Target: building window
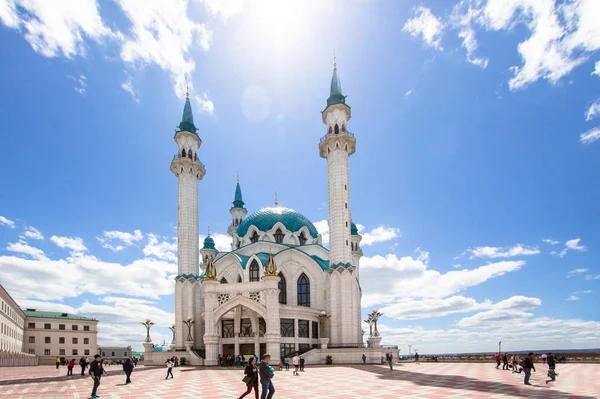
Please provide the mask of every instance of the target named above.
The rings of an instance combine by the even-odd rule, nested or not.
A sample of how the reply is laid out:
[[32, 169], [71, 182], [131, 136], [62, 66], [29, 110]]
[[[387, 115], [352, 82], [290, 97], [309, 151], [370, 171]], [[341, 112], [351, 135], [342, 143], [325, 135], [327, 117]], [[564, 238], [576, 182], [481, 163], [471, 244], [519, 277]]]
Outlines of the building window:
[[258, 241], [259, 237], [257, 232], [255, 230], [250, 238], [250, 240], [252, 243], [256, 243]]
[[298, 337], [303, 338], [309, 338], [309, 321], [307, 320], [298, 320]]
[[31, 348], [30, 348], [28, 352], [29, 352], [29, 354], [35, 355], [35, 349]]
[[102, 357], [105, 357], [105, 353], [104, 350], [102, 353]]
[[65, 330], [65, 324], [59, 324], [59, 330]]
[[346, 202], [345, 204], [345, 208], [347, 209], [348, 208], [348, 204]]
[[82, 342], [86, 345], [89, 345], [89, 338], [84, 338], [84, 342]]
[[128, 353], [126, 352], [124, 352], [124, 357], [127, 357], [128, 355]]
[[90, 331], [90, 326], [88, 325], [84, 325], [83, 328], [84, 331]]
[[30, 344], [35, 343], [35, 338], [34, 336], [30, 336], [28, 339], [28, 341]]
[[225, 319], [223, 320], [222, 321], [222, 338], [233, 338], [234, 336], [234, 320], [230, 319]]
[[220, 281], [221, 284], [227, 284], [228, 282], [226, 278], [224, 276]]
[[240, 336], [243, 337], [253, 337], [252, 324], [250, 319], [242, 319], [241, 321], [241, 325]]
[[314, 339], [318, 339], [319, 337], [319, 332], [318, 330], [319, 326], [318, 322], [313, 321], [312, 324], [312, 338]]
[[345, 124], [342, 124], [342, 132], [346, 132], [346, 129]]
[[295, 352], [295, 348], [293, 343], [284, 343], [280, 344], [280, 358], [283, 359], [292, 356]]
[[299, 238], [299, 241], [300, 245], [305, 245], [307, 240], [303, 232], [301, 232], [301, 233], [298, 238]]
[[311, 349], [311, 345], [309, 344], [299, 344], [298, 347], [300, 353], [302, 353], [306, 352]]
[[328, 132], [330, 134], [332, 134], [332, 128], [330, 125]]
[[78, 329], [78, 325], [72, 325], [72, 329], [73, 331], [77, 331]]
[[286, 280], [283, 274], [280, 272], [278, 275], [280, 279], [279, 284], [278, 282], [278, 287], [280, 291], [279, 294], [279, 303], [282, 304], [287, 304], [287, 285]]
[[28, 328], [31, 329], [35, 329], [36, 327], [35, 328], [35, 323], [28, 323]]
[[45, 337], [45, 344], [50, 344], [51, 342], [51, 337]]
[[262, 318], [260, 318], [259, 321], [259, 336], [262, 337], [265, 335], [266, 331], [266, 323], [264, 319]]
[[255, 260], [254, 259], [251, 263], [249, 271], [250, 282], [259, 281], [259, 269], [258, 262]]
[[274, 236], [276, 242], [281, 244], [282, 243], [283, 243], [284, 234], [283, 234], [282, 230], [278, 228], [275, 233]]
[[84, 355], [87, 356], [91, 355], [90, 354], [90, 350], [89, 349], [85, 349], [84, 351]]
[[114, 357], [115, 356], [115, 352], [114, 351], [110, 352], [112, 353], [111, 356]]
[[339, 128], [338, 124], [335, 124], [334, 128], [334, 132], [335, 134], [339, 134]]
[[50, 349], [45, 349], [44, 351], [44, 355], [49, 356], [51, 354]]
[[51, 324], [49, 323], [45, 323], [44, 325], [44, 329], [51, 329]]
[[281, 319], [280, 322], [280, 331], [281, 337], [294, 337], [294, 319]]
[[242, 279], [240, 275], [238, 275], [237, 280], [238, 283], [241, 283], [242, 281]]
[[72, 339], [72, 344], [78, 344], [78, 338], [74, 337]]
[[72, 354], [73, 356], [77, 356], [78, 354], [78, 350], [76, 349], [72, 349]]
[[303, 306], [310, 307], [310, 281], [306, 274], [302, 273], [300, 277], [298, 278], [297, 283], [297, 301], [298, 306]]
[[59, 344], [65, 344], [65, 337], [59, 337]]
[[66, 352], [65, 349], [59, 349], [59, 355], [61, 356], [65, 356]]

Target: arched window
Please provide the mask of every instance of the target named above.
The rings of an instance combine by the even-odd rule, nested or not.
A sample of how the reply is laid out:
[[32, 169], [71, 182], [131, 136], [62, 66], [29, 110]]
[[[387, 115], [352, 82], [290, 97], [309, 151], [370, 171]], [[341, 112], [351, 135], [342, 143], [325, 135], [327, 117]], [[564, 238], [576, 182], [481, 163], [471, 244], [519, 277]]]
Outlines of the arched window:
[[193, 159], [192, 151], [190, 150], [188, 153], [188, 157], [189, 159]]
[[185, 149], [182, 149], [182, 154], [181, 155], [182, 157], [186, 157], [186, 153]]
[[310, 281], [306, 274], [302, 273], [300, 277], [298, 278], [297, 283], [297, 301], [298, 306], [303, 306], [310, 307]]
[[238, 283], [241, 283], [242, 281], [242, 279], [240, 275], [238, 275], [237, 280]]
[[194, 152], [194, 161], [197, 161], [197, 154], [198, 153]]
[[278, 243], [282, 243], [283, 241], [284, 235], [281, 229], [279, 227], [274, 234], [275, 240]]
[[299, 236], [299, 241], [300, 245], [305, 245], [307, 240], [303, 232], [301, 232], [301, 234]]
[[281, 272], [277, 275], [281, 278], [278, 284], [279, 291], [280, 289], [279, 296], [279, 303], [282, 304], [287, 304], [287, 287], [286, 280], [282, 273]]
[[328, 134], [332, 134], [332, 128], [330, 125], [328, 132]]
[[205, 262], [207, 265], [208, 261], [209, 258], [207, 254], [205, 257]]
[[342, 124], [342, 132], [346, 132], [346, 129], [345, 124]]
[[252, 243], [256, 243], [258, 241], [259, 237], [257, 232], [255, 230], [254, 232], [250, 238], [250, 239]]
[[220, 281], [221, 284], [227, 284], [228, 282], [226, 278], [224, 276]]
[[251, 263], [249, 271], [249, 274], [250, 282], [259, 281], [259, 269], [258, 262], [255, 260], [254, 259]]
[[335, 134], [339, 134], [339, 127], [337, 123], [334, 128], [334, 132]]
[[238, 241], [237, 244], [237, 248], [239, 249], [241, 245], [240, 241]]

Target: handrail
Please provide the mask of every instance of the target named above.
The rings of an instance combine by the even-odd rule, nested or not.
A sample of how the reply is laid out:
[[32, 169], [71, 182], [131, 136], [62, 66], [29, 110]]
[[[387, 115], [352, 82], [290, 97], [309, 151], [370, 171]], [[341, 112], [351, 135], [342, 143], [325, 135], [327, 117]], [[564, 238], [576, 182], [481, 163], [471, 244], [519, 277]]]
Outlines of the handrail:
[[195, 160], [191, 159], [188, 157], [184, 157], [178, 154], [175, 154], [173, 158], [173, 160], [187, 160], [192, 162], [196, 162], [202, 166], [205, 170], [205, 165], [201, 162], [199, 160]]
[[348, 131], [346, 132], [341, 132], [337, 134], [333, 133], [329, 133], [324, 136], [320, 138], [320, 142], [322, 142], [327, 139], [328, 136], [335, 136], [344, 135], [344, 134], [350, 137], [355, 137], [354, 134]]

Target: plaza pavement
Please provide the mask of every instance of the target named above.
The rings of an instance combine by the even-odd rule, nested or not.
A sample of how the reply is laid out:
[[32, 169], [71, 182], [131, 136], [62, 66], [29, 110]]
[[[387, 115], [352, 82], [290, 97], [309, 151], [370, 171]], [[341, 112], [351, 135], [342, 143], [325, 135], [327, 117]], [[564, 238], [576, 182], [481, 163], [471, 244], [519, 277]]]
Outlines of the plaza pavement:
[[[503, 398], [584, 399], [600, 398], [600, 364], [559, 364], [556, 371], [560, 374], [555, 385], [545, 385], [546, 366], [539, 364], [537, 372], [532, 374], [532, 386], [523, 386], [523, 375], [495, 369], [495, 364], [412, 363], [395, 365], [393, 372], [386, 367], [377, 365], [337, 366], [307, 366], [306, 371], [299, 376], [293, 376], [291, 371], [277, 371], [273, 380], [276, 390], [274, 399], [377, 398], [472, 399], [476, 398], [497, 399]], [[98, 393], [101, 398], [124, 399], [222, 399], [237, 398], [244, 389], [242, 368], [203, 368], [179, 367], [174, 369], [175, 379], [165, 380], [166, 368], [137, 366], [132, 375], [132, 384], [124, 385], [125, 377], [119, 366], [109, 366], [109, 377], [104, 377]], [[58, 398], [63, 399], [88, 398], [91, 390], [91, 380], [89, 376], [66, 377], [66, 366], [56, 370], [53, 365], [40, 367], [0, 368], [0, 399]]]

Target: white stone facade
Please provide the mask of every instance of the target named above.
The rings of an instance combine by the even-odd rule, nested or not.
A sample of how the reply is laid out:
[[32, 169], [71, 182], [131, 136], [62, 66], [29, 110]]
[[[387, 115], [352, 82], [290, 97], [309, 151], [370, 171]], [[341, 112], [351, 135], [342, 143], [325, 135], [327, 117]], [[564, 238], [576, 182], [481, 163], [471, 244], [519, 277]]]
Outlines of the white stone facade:
[[0, 315], [0, 350], [11, 352], [23, 352], [24, 347], [23, 343], [24, 331], [25, 315], [13, 299], [4, 288], [0, 284], [0, 300], [1, 308]]

